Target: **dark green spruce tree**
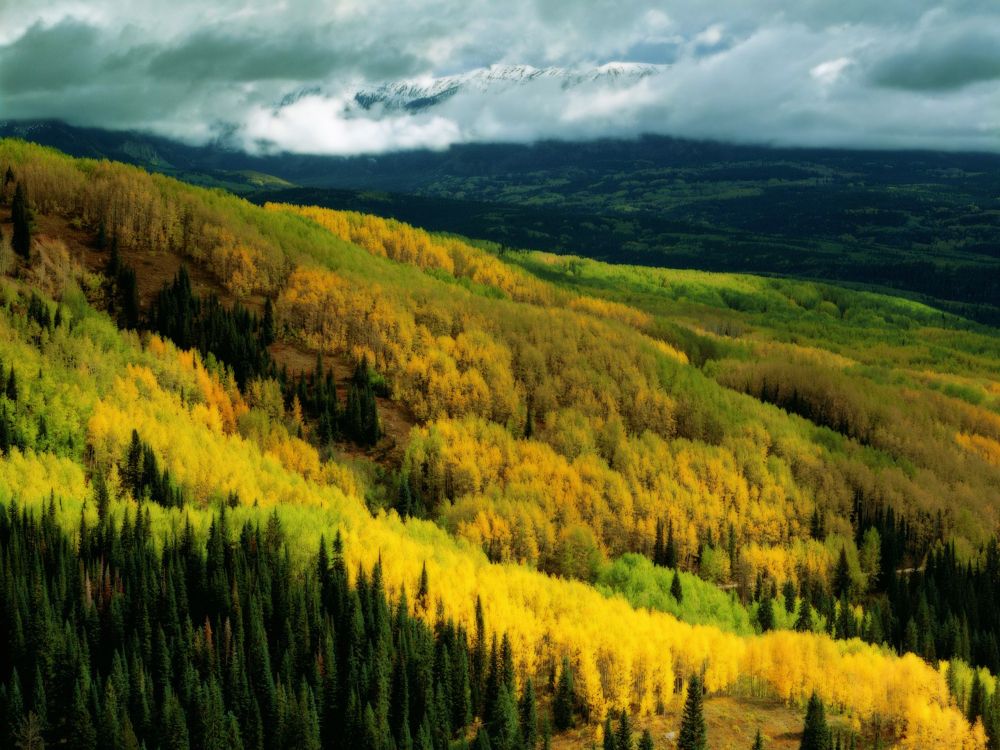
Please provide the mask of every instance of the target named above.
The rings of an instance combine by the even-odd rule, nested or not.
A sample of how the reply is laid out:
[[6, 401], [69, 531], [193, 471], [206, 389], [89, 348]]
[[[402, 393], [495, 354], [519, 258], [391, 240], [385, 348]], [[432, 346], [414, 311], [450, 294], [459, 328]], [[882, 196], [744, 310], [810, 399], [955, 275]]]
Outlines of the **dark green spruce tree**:
[[19, 181], [15, 187], [14, 194], [11, 204], [11, 218], [13, 226], [12, 245], [14, 252], [25, 259], [30, 259], [32, 236], [32, 214], [27, 193], [27, 188]]
[[553, 723], [556, 731], [566, 731], [574, 726], [575, 690], [571, 665], [568, 657], [564, 656], [553, 703]]
[[807, 707], [802, 738], [799, 750], [831, 750], [831, 734], [826, 720], [824, 706], [822, 701], [815, 692], [810, 697]]
[[707, 750], [707, 730], [703, 714], [703, 691], [701, 679], [695, 673], [689, 678], [687, 692], [678, 739], [678, 750]]

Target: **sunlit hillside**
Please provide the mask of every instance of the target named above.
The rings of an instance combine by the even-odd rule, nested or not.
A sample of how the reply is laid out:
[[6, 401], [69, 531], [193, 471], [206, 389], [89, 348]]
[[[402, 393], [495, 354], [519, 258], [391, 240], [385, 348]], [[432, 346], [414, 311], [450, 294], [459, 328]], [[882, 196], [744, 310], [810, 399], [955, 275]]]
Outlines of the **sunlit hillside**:
[[[806, 282], [613, 266], [436, 235], [376, 217], [273, 204], [264, 207], [119, 164], [82, 160], [9, 139], [0, 143], [3, 186], [0, 437], [3, 567], [31, 580], [0, 593], [0, 632], [17, 647], [0, 660], [0, 703], [7, 717], [33, 714], [53, 746], [69, 739], [85, 716], [113, 715], [122, 735], [151, 744], [164, 727], [206, 748], [236, 725], [266, 746], [296, 746], [336, 720], [350, 723], [359, 747], [449, 747], [488, 736], [513, 750], [525, 741], [528, 704], [557, 747], [602, 742], [606, 717], [624, 712], [666, 748], [691, 685], [704, 685], [710, 730], [719, 732], [743, 706], [775, 747], [794, 747], [786, 726], [816, 693], [842, 741], [872, 746], [984, 748], [1000, 727], [998, 623], [1000, 558], [994, 537], [1000, 500], [1000, 339], [996, 331], [909, 301]], [[176, 626], [157, 634], [132, 592], [151, 576], [166, 581], [149, 595]], [[328, 547], [339, 534], [346, 574], [342, 584], [329, 584]], [[271, 659], [236, 668], [247, 643], [268, 643]], [[107, 646], [119, 634], [146, 627], [150, 645]], [[155, 703], [144, 727], [134, 717], [147, 680]], [[28, 253], [18, 252], [18, 211], [30, 212]], [[69, 718], [58, 715], [49, 692], [79, 706]], [[271, 570], [295, 595], [272, 594]], [[752, 740], [757, 724], [718, 741]], [[214, 603], [204, 611], [193, 593], [204, 587]], [[27, 647], [41, 632], [49, 648]]]

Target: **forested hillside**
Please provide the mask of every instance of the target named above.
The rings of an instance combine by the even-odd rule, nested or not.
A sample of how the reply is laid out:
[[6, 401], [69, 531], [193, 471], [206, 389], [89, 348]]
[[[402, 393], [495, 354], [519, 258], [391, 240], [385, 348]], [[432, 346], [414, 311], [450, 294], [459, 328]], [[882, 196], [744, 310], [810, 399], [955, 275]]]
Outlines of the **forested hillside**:
[[[50, 743], [97, 734], [81, 746], [259, 747], [326, 746], [333, 725], [341, 747], [535, 747], [547, 742], [582, 745], [605, 738], [605, 718], [627, 716], [665, 748], [682, 704], [706, 690], [706, 716], [727, 700], [803, 712], [814, 691], [846, 745], [975, 748], [1000, 738], [999, 555], [994, 535], [1000, 498], [1000, 342], [996, 331], [912, 302], [811, 283], [609, 266], [581, 259], [510, 251], [363, 215], [281, 205], [262, 207], [118, 164], [73, 159], [23, 142], [3, 141], [1, 362], [0, 483], [4, 637], [18, 647], [0, 665], [0, 698], [11, 743], [33, 731]], [[760, 727], [774, 747], [792, 746], [774, 730], [772, 712]]]

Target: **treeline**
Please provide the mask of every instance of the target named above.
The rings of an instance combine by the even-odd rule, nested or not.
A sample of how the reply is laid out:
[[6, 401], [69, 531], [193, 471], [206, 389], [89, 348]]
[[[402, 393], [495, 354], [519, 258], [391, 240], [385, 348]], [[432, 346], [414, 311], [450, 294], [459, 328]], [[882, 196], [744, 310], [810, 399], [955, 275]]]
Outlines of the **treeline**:
[[[263, 528], [247, 524], [234, 535], [223, 508], [201, 542], [189, 524], [165, 541], [161, 555], [154, 550], [149, 512], [126, 513], [120, 522], [105, 516], [94, 526], [81, 519], [78, 545], [61, 531], [56, 520], [56, 500], [38, 517], [12, 505], [0, 508], [0, 554], [4, 583], [0, 590], [0, 636], [9, 647], [0, 651], [0, 744], [10, 747], [65, 746], [85, 750], [112, 748], [295, 748], [330, 748], [447, 750], [455, 745], [520, 750], [549, 745], [550, 719], [540, 716], [531, 680], [518, 681], [510, 641], [488, 636], [480, 607], [474, 634], [440, 616], [432, 628], [410, 614], [405, 591], [395, 600], [384, 589], [380, 565], [359, 571], [352, 586], [338, 539], [321, 543], [315, 562], [304, 574], [293, 571], [283, 528], [276, 513]], [[573, 722], [572, 674], [564, 666], [556, 688], [556, 720]], [[433, 607], [426, 571], [416, 585], [416, 607]]]
[[899, 574], [891, 567], [887, 572], [883, 594], [871, 605], [883, 621], [882, 629], [888, 641], [899, 650], [917, 653], [930, 661], [959, 659], [997, 674], [1000, 669], [1000, 546], [995, 538], [987, 547], [981, 560], [975, 563], [961, 562], [952, 543], [938, 545], [927, 554], [923, 567]]
[[230, 367], [240, 388], [244, 388], [249, 380], [256, 377], [267, 377], [274, 374], [274, 363], [266, 347], [275, 340], [273, 311], [269, 299], [265, 306], [264, 317], [260, 319], [237, 302], [230, 308], [225, 307], [213, 293], [204, 299], [193, 292], [187, 270], [182, 266], [171, 284], [164, 286], [157, 295], [149, 312], [149, 328], [171, 340], [181, 349], [197, 349], [204, 357], [210, 354]]
[[283, 371], [278, 378], [288, 406], [294, 411], [296, 403], [304, 414], [315, 421], [317, 429], [316, 439], [322, 446], [342, 436], [362, 445], [375, 445], [383, 434], [378, 414], [376, 390], [380, 390], [385, 396], [385, 383], [371, 370], [367, 357], [363, 357], [358, 363], [350, 380], [346, 402], [343, 407], [340, 405], [333, 370], [325, 367], [322, 356], [318, 354], [315, 369], [311, 372], [292, 376]]
[[324, 367], [322, 356], [318, 355], [316, 368], [310, 373], [291, 375], [284, 369], [279, 370], [268, 348], [276, 339], [274, 311], [270, 298], [265, 299], [263, 316], [259, 318], [237, 302], [229, 309], [213, 294], [203, 297], [194, 292], [187, 269], [182, 266], [171, 283], [164, 285], [155, 297], [148, 315], [143, 319], [139, 305], [134, 269], [123, 263], [117, 251], [117, 242], [111, 239], [111, 255], [105, 270], [109, 312], [121, 328], [145, 327], [171, 340], [181, 349], [195, 349], [206, 357], [210, 356], [230, 369], [239, 388], [244, 391], [251, 380], [265, 378], [277, 379], [290, 411], [298, 404], [303, 416], [315, 422], [315, 440], [321, 447], [342, 438], [364, 445], [375, 445], [382, 434], [375, 395], [380, 384], [384, 394], [385, 384], [372, 370], [366, 357], [359, 361], [349, 384], [345, 405], [340, 407], [333, 371]]

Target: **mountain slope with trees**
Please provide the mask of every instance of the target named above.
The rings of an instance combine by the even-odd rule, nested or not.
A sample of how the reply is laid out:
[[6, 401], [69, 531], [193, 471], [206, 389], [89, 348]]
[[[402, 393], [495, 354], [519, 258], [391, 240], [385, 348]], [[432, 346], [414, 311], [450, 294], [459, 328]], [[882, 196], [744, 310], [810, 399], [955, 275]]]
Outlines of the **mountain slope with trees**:
[[[849, 355], [776, 338], [784, 304], [798, 296], [803, 327], [824, 313], [826, 288], [729, 277], [677, 277], [690, 287], [672, 310], [573, 286], [570, 280], [620, 272], [625, 295], [633, 275], [669, 291], [653, 272], [560, 264], [544, 255], [505, 254], [376, 219], [277, 206], [266, 211], [222, 193], [196, 189], [122, 165], [74, 160], [34, 146], [4, 141], [0, 161], [26, 187], [34, 216], [27, 259], [5, 252], [0, 358], [6, 373], [0, 489], [5, 504], [49, 514], [74, 545], [105, 518], [148, 517], [151, 548], [167, 558], [187, 527], [197, 544], [207, 546], [224, 505], [233, 545], [239, 529], [266, 529], [274, 512], [287, 540], [287, 563], [307, 588], [321, 539], [340, 535], [348, 571], [377, 569], [389, 602], [402, 599], [417, 620], [478, 632], [477, 595], [489, 636], [509, 639], [517, 694], [500, 701], [509, 707], [523, 698], [529, 678], [559, 729], [568, 722], [599, 731], [609, 711], [647, 718], [680, 699], [686, 679], [696, 673], [711, 696], [762, 697], [803, 707], [814, 690], [862, 738], [982, 746], [984, 725], [993, 728], [991, 674], [936, 660], [947, 654], [898, 655], [870, 629], [883, 571], [866, 543], [875, 528], [881, 558], [920, 567], [916, 549], [953, 544], [957, 558], [971, 565], [987, 558], [995, 472], [988, 449], [993, 436], [992, 332], [909, 302], [845, 293], [845, 336], [869, 314], [895, 321], [899, 348], [878, 350], [885, 363], [907, 362], [929, 340], [959, 333], [956, 343], [922, 363], [926, 383], [900, 383], [897, 396], [917, 405], [945, 459], [937, 465], [891, 433], [871, 439], [779, 409], [759, 394], [724, 381], [726, 372], [782, 345], [830, 364]], [[734, 589], [755, 620], [695, 626], [613, 596], [628, 570], [605, 579], [605, 595], [592, 588], [610, 559], [632, 551]], [[750, 286], [777, 324], [752, 335], [722, 335], [690, 321], [692, 300], [740, 283]], [[380, 442], [377, 399], [408, 406], [416, 425], [396, 458], [363, 445]], [[694, 606], [696, 587], [674, 575], [668, 588], [654, 582], [630, 587], [630, 600], [653, 590]], [[313, 353], [317, 363], [291, 373], [280, 355], [288, 345]], [[128, 274], [142, 262], [173, 268], [158, 286]], [[326, 378], [334, 358], [355, 363], [347, 382]], [[513, 722], [486, 722], [499, 742], [511, 741]], [[930, 611], [913, 626], [938, 628], [945, 610]], [[806, 624], [795, 633], [789, 604]], [[358, 443], [367, 461], [347, 459]], [[862, 626], [870, 643], [851, 637]]]

